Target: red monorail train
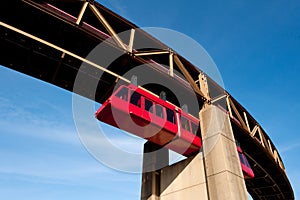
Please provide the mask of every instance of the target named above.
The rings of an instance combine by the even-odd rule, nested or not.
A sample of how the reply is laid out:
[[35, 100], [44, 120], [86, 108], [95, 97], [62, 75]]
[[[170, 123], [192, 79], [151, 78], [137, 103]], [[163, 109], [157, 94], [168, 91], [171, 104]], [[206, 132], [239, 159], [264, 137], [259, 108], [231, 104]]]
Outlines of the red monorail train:
[[[165, 147], [185, 156], [189, 156], [200, 151], [202, 144], [200, 135], [199, 120], [171, 103], [160, 98], [156, 95], [132, 84], [127, 85], [129, 86], [122, 85], [113, 93], [109, 99], [105, 101], [95, 114], [97, 119], [101, 121], [116, 127], [148, 140], [154, 143]], [[245, 177], [254, 177], [253, 171], [249, 165], [239, 146], [236, 147], [239, 154], [241, 164]]]
[[243, 153], [242, 150], [239, 145], [237, 145], [237, 149], [241, 165], [241, 166], [243, 173], [245, 179], [254, 178], [254, 173], [247, 159]]
[[159, 98], [158, 96], [132, 84], [127, 86], [123, 85], [116, 90], [112, 95], [100, 108], [96, 113], [97, 119], [111, 125], [146, 139], [152, 142], [165, 147], [183, 155], [188, 156], [199, 151], [202, 145], [201, 142], [199, 130], [199, 120], [172, 104]]

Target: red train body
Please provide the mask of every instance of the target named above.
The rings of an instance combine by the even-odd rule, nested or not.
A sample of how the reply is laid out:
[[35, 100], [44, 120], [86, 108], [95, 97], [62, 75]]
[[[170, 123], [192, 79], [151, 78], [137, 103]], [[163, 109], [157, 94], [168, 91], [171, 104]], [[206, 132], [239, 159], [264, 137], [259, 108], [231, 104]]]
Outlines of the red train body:
[[239, 145], [237, 145], [237, 149], [241, 165], [241, 166], [244, 176], [245, 179], [254, 178], [254, 173], [247, 159], [243, 153]]
[[[118, 128], [126, 131], [172, 150], [184, 156], [189, 156], [198, 152], [202, 146], [202, 142], [200, 137], [199, 120], [193, 116], [185, 112], [181, 109], [170, 103], [159, 98], [158, 96], [132, 84], [128, 85], [129, 86], [122, 85], [115, 91], [109, 99], [105, 101], [95, 114], [97, 119]], [[255, 176], [246, 158], [242, 152], [239, 146], [236, 147], [239, 154], [241, 165], [245, 178], [251, 178]]]
[[120, 86], [114, 93], [100, 108], [96, 113], [97, 119], [111, 125], [141, 137], [172, 150], [183, 155], [188, 156], [199, 151], [202, 145], [199, 132], [199, 122], [196, 118], [170, 103], [161, 99], [155, 95], [148, 92], [143, 89], [131, 84], [128, 86]]

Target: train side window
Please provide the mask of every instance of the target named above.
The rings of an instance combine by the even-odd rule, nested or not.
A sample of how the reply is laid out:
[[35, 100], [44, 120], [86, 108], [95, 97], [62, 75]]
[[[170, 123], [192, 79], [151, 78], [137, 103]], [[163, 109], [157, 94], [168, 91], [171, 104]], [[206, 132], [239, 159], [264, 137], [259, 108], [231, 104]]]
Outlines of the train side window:
[[115, 96], [123, 100], [128, 101], [128, 88], [122, 88]]
[[163, 107], [160, 105], [156, 104], [155, 108], [156, 106], [156, 116], [161, 117], [159, 118], [164, 118], [163, 111]]
[[172, 123], [175, 124], [175, 118], [174, 111], [168, 108], [166, 108], [167, 120]]
[[242, 164], [245, 164], [244, 161], [242, 153], [239, 152], [238, 155], [239, 153], [239, 157]]
[[130, 103], [136, 106], [141, 107], [141, 95], [139, 93], [135, 92], [133, 92], [130, 98]]
[[243, 158], [244, 156], [244, 160], [247, 167], [251, 168], [249, 163], [246, 157], [245, 156], [244, 154]]
[[182, 127], [184, 129], [190, 132], [190, 129], [189, 120], [184, 117], [181, 117]]
[[192, 126], [192, 133], [195, 135], [197, 135], [198, 127], [195, 123], [192, 122], [191, 124]]
[[153, 113], [153, 102], [145, 98], [145, 110], [151, 113]]

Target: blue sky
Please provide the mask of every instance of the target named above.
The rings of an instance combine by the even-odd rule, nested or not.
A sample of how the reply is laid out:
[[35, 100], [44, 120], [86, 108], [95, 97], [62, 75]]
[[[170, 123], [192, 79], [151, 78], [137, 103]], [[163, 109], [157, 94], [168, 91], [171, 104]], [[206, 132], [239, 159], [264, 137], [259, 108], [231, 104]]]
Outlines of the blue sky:
[[[231, 0], [226, 2], [213, 0], [205, 2], [193, 0], [189, 1], [160, 1], [156, 0], [143, 2], [134, 0], [124, 2], [113, 0], [108, 0], [100, 2], [141, 27], [160, 27], [172, 29], [183, 33], [193, 38], [205, 48], [217, 65], [221, 73], [226, 88], [257, 120], [267, 132], [278, 149], [286, 167], [287, 174], [291, 181], [296, 197], [300, 197], [300, 175], [299, 171], [300, 163], [300, 135], [298, 125], [300, 117], [299, 87], [300, 57], [300, 2], [295, 0], [287, 1], [280, 0], [254, 1], [243, 1]], [[72, 113], [72, 94], [59, 88], [15, 72], [4, 67], [0, 67], [0, 175], [0, 196], [4, 199], [89, 199], [139, 199], [141, 175], [118, 172], [103, 165], [89, 154], [81, 143], [77, 134]], [[119, 131], [113, 129], [109, 130], [114, 133]], [[124, 139], [119, 141], [124, 145]], [[130, 142], [126, 144], [130, 148]]]

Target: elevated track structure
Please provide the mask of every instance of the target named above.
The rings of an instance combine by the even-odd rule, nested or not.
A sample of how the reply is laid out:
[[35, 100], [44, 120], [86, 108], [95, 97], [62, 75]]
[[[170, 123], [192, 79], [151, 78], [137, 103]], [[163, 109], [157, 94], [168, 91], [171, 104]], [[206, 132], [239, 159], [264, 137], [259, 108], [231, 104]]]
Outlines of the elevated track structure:
[[[200, 107], [211, 104], [216, 104], [220, 100], [226, 101], [225, 112], [229, 115], [234, 136], [240, 143], [247, 158], [255, 174], [255, 178], [245, 180], [247, 190], [253, 199], [294, 199], [293, 190], [286, 174], [284, 165], [277, 149], [263, 128], [239, 102], [213, 80], [186, 59], [132, 23], [93, 0], [4, 0], [0, 7], [0, 45], [1, 49], [0, 60], [1, 65], [57, 86], [72, 92], [77, 73], [83, 62], [93, 69], [90, 74], [86, 74], [89, 80], [100, 81], [95, 96], [86, 86], [74, 92], [102, 104], [112, 93], [115, 85], [119, 80], [130, 82], [130, 78], [122, 76], [128, 71], [139, 65], [148, 64], [159, 78], [172, 81], [178, 87], [178, 91], [196, 94]], [[102, 67], [100, 63], [96, 63], [91, 60], [86, 59], [87, 55], [100, 43], [110, 38], [114, 39], [106, 44], [108, 51], [115, 52], [120, 52], [121, 56], [107, 67]], [[150, 45], [152, 49], [140, 49], [135, 46], [136, 41], [142, 41]], [[154, 84], [146, 86], [148, 90], [157, 94], [160, 87]], [[117, 34], [129, 30], [129, 34], [121, 39]], [[178, 79], [179, 75], [185, 77], [184, 84]], [[189, 84], [193, 90], [188, 90], [185, 84]], [[175, 101], [171, 94], [169, 101]], [[104, 71], [100, 79], [97, 75]], [[175, 71], [181, 73], [176, 75]]]

